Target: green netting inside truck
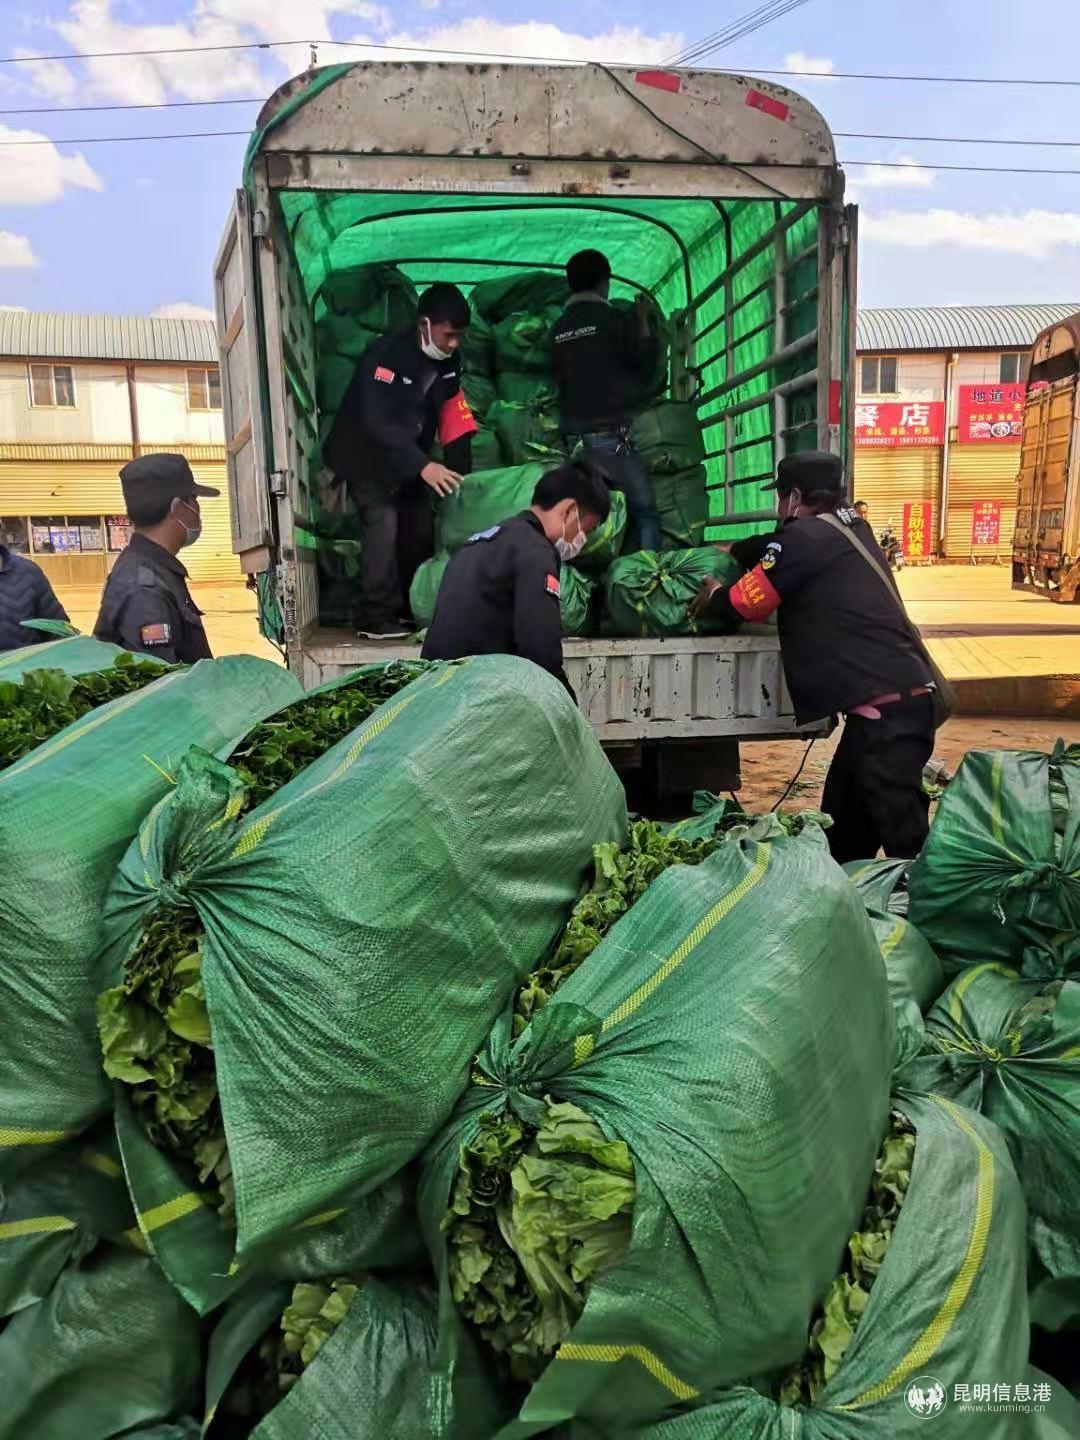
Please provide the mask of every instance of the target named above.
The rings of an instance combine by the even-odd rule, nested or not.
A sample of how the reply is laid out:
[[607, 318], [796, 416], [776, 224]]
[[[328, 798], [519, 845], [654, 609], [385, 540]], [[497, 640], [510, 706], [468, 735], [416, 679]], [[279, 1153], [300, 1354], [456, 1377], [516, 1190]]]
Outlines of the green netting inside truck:
[[[789, 202], [424, 194], [336, 193], [288, 190], [277, 196], [316, 323], [326, 313], [325, 290], [334, 275], [361, 265], [394, 265], [419, 288], [439, 280], [451, 281], [466, 291], [490, 279], [539, 269], [559, 274], [573, 250], [594, 246], [607, 253], [613, 268], [613, 299], [647, 290], [670, 319], [685, 318], [673, 366], [675, 396], [694, 399], [705, 431], [711, 516], [724, 515], [725, 412], [734, 409], [731, 451], [734, 484], [728, 514], [762, 510], [759, 484], [773, 472], [774, 420], [771, 396], [776, 386], [816, 369], [816, 346], [769, 366], [776, 347], [774, 300], [778, 244], [787, 262], [782, 347], [786, 349], [816, 329], [818, 316], [817, 210]], [[812, 384], [788, 399], [784, 439], [787, 451], [817, 447], [817, 388]], [[731, 305], [730, 338], [726, 332], [724, 273], [750, 251], [754, 257], [730, 274]], [[708, 532], [708, 538], [734, 538], [756, 527], [728, 525]], [[727, 390], [728, 378], [761, 366], [759, 373]], [[300, 409], [306, 397], [293, 387]]]

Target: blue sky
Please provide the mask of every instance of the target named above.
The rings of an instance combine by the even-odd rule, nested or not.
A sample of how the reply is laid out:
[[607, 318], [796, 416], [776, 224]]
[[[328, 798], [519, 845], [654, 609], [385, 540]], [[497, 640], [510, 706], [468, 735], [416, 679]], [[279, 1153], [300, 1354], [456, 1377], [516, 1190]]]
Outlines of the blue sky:
[[[36, 309], [149, 313], [162, 307], [211, 305], [211, 264], [245, 145], [241, 138], [102, 145], [65, 143], [87, 136], [249, 129], [257, 107], [239, 104], [174, 110], [57, 114], [0, 114], [0, 139], [48, 137], [57, 144], [0, 148], [0, 304]], [[713, 5], [670, 0], [662, 9], [639, 0], [544, 0], [530, 8], [521, 0], [404, 0], [389, 7], [366, 0], [5, 0], [0, 10], [0, 56], [318, 37], [652, 63], [753, 8], [755, 0]], [[847, 174], [862, 214], [860, 300], [863, 305], [1080, 301], [1080, 175], [1006, 175], [852, 169]], [[955, 0], [809, 0], [800, 9], [704, 62], [732, 66], [1074, 78], [1080, 46], [1080, 9], [1075, 0], [1044, 0], [1034, 24], [1004, 0], [968, 4]], [[1080, 90], [1002, 86], [918, 85], [824, 78], [783, 81], [815, 100], [835, 131], [1080, 141]], [[308, 59], [305, 49], [0, 67], [0, 109], [264, 96]], [[1080, 170], [1080, 150], [839, 139], [842, 158], [951, 164], [1007, 164]], [[323, 62], [355, 55], [323, 45]]]

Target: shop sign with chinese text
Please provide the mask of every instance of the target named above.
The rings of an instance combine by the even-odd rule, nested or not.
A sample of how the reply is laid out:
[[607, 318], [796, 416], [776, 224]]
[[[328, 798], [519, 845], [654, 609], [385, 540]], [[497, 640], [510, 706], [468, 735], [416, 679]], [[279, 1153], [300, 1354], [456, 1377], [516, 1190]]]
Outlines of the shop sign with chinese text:
[[1001, 503], [998, 499], [974, 502], [972, 514], [972, 546], [997, 546], [1000, 542], [1001, 514]]
[[1026, 387], [1022, 384], [983, 384], [958, 386], [958, 405], [957, 412], [958, 440], [962, 443], [996, 441], [1018, 443], [1022, 435]]
[[903, 507], [903, 534], [902, 549], [905, 560], [915, 561], [928, 558], [931, 553], [931, 530], [932, 508], [929, 502], [906, 502]]
[[857, 402], [855, 408], [855, 440], [857, 445], [867, 447], [939, 446], [944, 444], [945, 432], [945, 406], [943, 401], [913, 401], [909, 402]]

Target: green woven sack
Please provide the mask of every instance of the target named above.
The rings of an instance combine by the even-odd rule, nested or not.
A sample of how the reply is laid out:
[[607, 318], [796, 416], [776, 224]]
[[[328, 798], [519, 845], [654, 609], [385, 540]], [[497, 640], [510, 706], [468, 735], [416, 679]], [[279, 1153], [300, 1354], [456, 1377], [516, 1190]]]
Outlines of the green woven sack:
[[843, 868], [862, 896], [868, 908], [907, 917], [909, 907], [909, 897], [907, 887], [911, 859], [886, 858], [848, 862]]
[[[419, 1197], [425, 1236], [445, 1285], [447, 1232], [443, 1229], [463, 1152], [482, 1131], [481, 1116], [508, 1111], [530, 1126], [543, 1119], [546, 1098], [580, 1107], [608, 1137], [629, 1147], [636, 1189], [628, 1247], [614, 1266], [596, 1274], [581, 1316], [523, 1403], [518, 1422], [498, 1432], [500, 1440], [532, 1434], [577, 1415], [622, 1415], [639, 1423], [703, 1389], [799, 1359], [814, 1308], [832, 1279], [845, 1242], [859, 1217], [888, 1111], [893, 1023], [882, 965], [864, 909], [813, 825], [796, 839], [781, 835], [763, 843], [748, 829], [734, 831], [701, 864], [669, 867], [568, 978], [514, 1043], [505, 1013], [474, 1066], [473, 1082], [426, 1156]], [[464, 1326], [445, 1303], [444, 1364], [455, 1365], [454, 1337]]]
[[118, 656], [125, 653], [120, 647], [80, 634], [59, 639], [49, 640], [0, 653], [0, 681], [19, 683], [28, 672], [41, 669], [58, 669], [69, 675], [79, 675], [106, 668], [112, 665]]
[[316, 294], [316, 305], [321, 301], [327, 311], [327, 318], [339, 318], [379, 334], [407, 326], [416, 320], [417, 292], [411, 281], [393, 265], [365, 264], [334, 270], [327, 275]]
[[481, 421], [485, 420], [492, 407], [497, 401], [497, 392], [494, 380], [485, 375], [466, 371], [462, 377], [462, 387], [467, 402], [474, 416]]
[[418, 629], [427, 629], [434, 615], [437, 596], [450, 556], [444, 552], [431, 557], [419, 566], [410, 587], [409, 598], [411, 613]]
[[693, 404], [679, 401], [662, 401], [638, 413], [633, 422], [632, 439], [634, 448], [646, 465], [652, 475], [676, 475], [695, 468], [704, 463], [705, 451], [702, 432]]
[[472, 470], [483, 471], [500, 468], [503, 463], [503, 451], [497, 434], [489, 428], [481, 427], [472, 435], [471, 448]]
[[538, 409], [550, 409], [556, 405], [557, 399], [554, 382], [550, 376], [537, 371], [524, 372], [503, 369], [496, 375], [496, 386], [499, 400]]
[[914, 922], [952, 970], [991, 959], [1013, 964], [1023, 953], [1025, 972], [1046, 978], [1080, 971], [1080, 746], [1067, 746], [1059, 740], [1050, 755], [1025, 751], [969, 751], [941, 799], [927, 840], [910, 873], [910, 914]]
[[174, 786], [178, 762], [191, 743], [226, 755], [253, 724], [302, 693], [295, 679], [279, 665], [243, 655], [199, 663], [87, 714], [0, 774], [0, 1012], [5, 1016], [5, 1039], [0, 1051], [0, 1179], [85, 1127], [109, 1107], [109, 1088], [102, 1071], [95, 1017], [105, 893], [116, 866], [147, 812]]
[[1015, 969], [993, 962], [966, 970], [952, 983], [927, 1015], [924, 1052], [898, 1072], [897, 1083], [902, 1089], [946, 1095], [980, 1111], [1005, 1131], [1026, 1193], [1032, 1246], [1046, 1272], [1053, 1278], [1080, 1281], [1080, 981], [1044, 982], [1022, 978]]
[[530, 506], [537, 483], [549, 467], [539, 463], [531, 463], [507, 468], [474, 472], [465, 478], [459, 489], [451, 496], [437, 502], [435, 514], [437, 550], [453, 552], [474, 535], [510, 518]]
[[[646, 404], [664, 390], [668, 384], [672, 328], [653, 298], [647, 295], [650, 331], [657, 341], [657, 354], [652, 374], [643, 381], [634, 404]], [[620, 298], [612, 301], [612, 308], [627, 315], [637, 329], [634, 300]]]
[[515, 271], [511, 274], [478, 284], [469, 292], [469, 302], [474, 314], [478, 314], [489, 322], [496, 323], [515, 313], [541, 311], [548, 308], [564, 306], [570, 298], [564, 274], [560, 270]]
[[471, 322], [462, 337], [460, 346], [464, 373], [467, 377], [483, 377], [491, 381], [495, 374], [495, 348], [494, 331], [491, 324], [477, 308], [474, 299], [470, 296]]
[[65, 1269], [46, 1298], [13, 1317], [0, 1335], [0, 1437], [4, 1440], [110, 1440], [190, 1411], [197, 1395], [201, 1366], [199, 1320], [149, 1258], [106, 1244]]
[[498, 437], [503, 463], [509, 465], [519, 465], [538, 458], [550, 457], [552, 463], [560, 463], [563, 457], [557, 417], [545, 396], [541, 404], [535, 405], [499, 400], [490, 409], [488, 421]]
[[699, 621], [692, 620], [687, 609], [706, 578], [713, 577], [725, 585], [733, 584], [743, 571], [729, 554], [711, 546], [658, 553], [641, 551], [623, 556], [611, 565], [604, 578], [607, 611], [617, 634], [649, 637], [728, 632], [736, 627], [729, 621], [709, 617]]
[[0, 1319], [44, 1299], [66, 1265], [87, 1255], [103, 1237], [133, 1236], [134, 1219], [111, 1123], [105, 1122], [95, 1133], [46, 1153], [38, 1163], [13, 1178], [3, 1189], [0, 1213]]
[[[582, 636], [588, 634], [591, 627], [591, 606], [595, 582], [583, 574], [574, 566], [564, 565], [561, 570], [560, 604], [564, 633], [569, 636]], [[437, 596], [450, 556], [441, 552], [422, 564], [417, 571], [410, 589], [410, 607], [417, 626], [423, 630], [430, 625], [434, 615]]]
[[494, 325], [496, 366], [497, 376], [506, 373], [527, 374], [549, 378], [552, 371], [552, 330], [559, 318], [562, 306], [556, 305], [530, 312], [518, 312], [508, 315]]
[[[917, 1130], [911, 1181], [889, 1246], [852, 1340], [816, 1404], [781, 1405], [748, 1385], [718, 1394], [701, 1406], [644, 1428], [601, 1427], [566, 1431], [572, 1440], [766, 1440], [921, 1440], [926, 1434], [959, 1440], [1064, 1440], [1080, 1432], [1080, 1412], [1061, 1386], [1051, 1385], [1050, 1413], [1040, 1413], [1046, 1377], [1028, 1369], [1028, 1320], [1025, 1286], [1023, 1201], [1003, 1138], [992, 1124], [948, 1100], [934, 1097], [897, 1101]], [[1011, 1396], [1019, 1381], [1026, 1388], [1029, 1414], [993, 1401], [994, 1386], [1005, 1386]], [[977, 1386], [986, 1386], [992, 1401], [964, 1410], [963, 1390], [970, 1402]]]
[[658, 473], [650, 477], [659, 517], [661, 536], [665, 549], [695, 548], [704, 545], [706, 525], [709, 519], [709, 499], [706, 487], [706, 470], [701, 465], [674, 475]]
[[595, 576], [603, 573], [619, 556], [625, 539], [628, 517], [625, 497], [622, 491], [613, 490], [609, 491], [610, 507], [608, 518], [588, 535], [585, 545], [574, 563], [578, 568]]
[[915, 927], [903, 917], [866, 907], [883, 960], [896, 1016], [897, 1040], [897, 1065], [918, 1052], [924, 1039], [923, 1013], [937, 1000], [945, 986], [944, 968], [933, 950]]
[[[237, 821], [241, 784], [235, 771], [199, 751], [188, 752], [169, 801], [153, 810], [117, 871], [107, 907], [105, 985], [117, 984], [146, 923], [160, 904], [192, 906], [203, 929], [201, 974], [235, 1195], [237, 1261], [242, 1262], [301, 1226], [369, 1200], [412, 1159], [447, 1116], [467, 1080], [471, 1058], [516, 985], [548, 948], [591, 866], [593, 844], [621, 838], [626, 822], [624, 793], [588, 726], [553, 677], [519, 658], [494, 656], [431, 669], [257, 808]], [[205, 1274], [179, 1274], [189, 1256], [166, 1257], [167, 1236], [217, 1220], [190, 1182], [162, 1199], [162, 1174], [146, 1176], [129, 1145], [144, 1140], [117, 1107], [118, 1133], [141, 1227], [170, 1273], [206, 1308]], [[168, 1158], [149, 1148], [164, 1172]]]

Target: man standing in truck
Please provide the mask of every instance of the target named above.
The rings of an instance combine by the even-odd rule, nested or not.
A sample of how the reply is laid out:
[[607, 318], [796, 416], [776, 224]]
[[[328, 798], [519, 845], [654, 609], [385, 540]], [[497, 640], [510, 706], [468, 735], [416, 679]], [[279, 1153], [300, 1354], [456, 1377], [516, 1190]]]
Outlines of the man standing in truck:
[[[417, 567], [433, 553], [433, 497], [451, 495], [471, 468], [471, 435], [478, 429], [461, 390], [459, 343], [471, 317], [468, 303], [458, 287], [440, 282], [420, 297], [416, 326], [377, 338], [362, 354], [326, 445], [326, 460], [338, 480], [345, 483], [358, 512], [361, 544], [359, 587], [360, 636], [377, 640], [401, 639], [415, 627], [408, 612], [408, 592]], [[441, 445], [445, 464], [430, 458], [435, 440]]]
[[875, 856], [881, 847], [889, 857], [917, 856], [928, 834], [928, 801], [923, 789], [923, 769], [931, 757], [935, 731], [934, 676], [926, 649], [909, 619], [868, 523], [846, 506], [840, 458], [824, 451], [785, 456], [767, 490], [776, 489], [781, 528], [772, 534], [734, 542], [729, 550], [748, 572], [728, 589], [710, 578], [691, 606], [691, 614], [717, 613], [740, 620], [762, 622], [777, 613], [782, 662], [799, 725], [843, 714], [844, 728], [825, 782], [821, 806], [834, 820], [828, 836], [833, 857], [841, 863]]
[[607, 257], [598, 250], [585, 250], [572, 255], [566, 268], [570, 302], [552, 331], [553, 363], [560, 408], [560, 428], [570, 454], [580, 447], [605, 476], [611, 488], [623, 491], [639, 549], [658, 551], [661, 541], [659, 518], [647, 468], [632, 447], [630, 431], [632, 412], [656, 366], [658, 341], [650, 330], [648, 300], [639, 295], [631, 314], [613, 308], [609, 299], [611, 268]]

